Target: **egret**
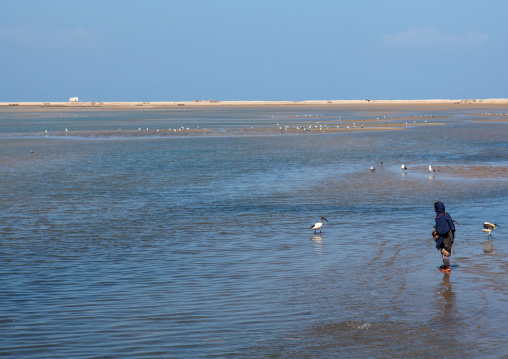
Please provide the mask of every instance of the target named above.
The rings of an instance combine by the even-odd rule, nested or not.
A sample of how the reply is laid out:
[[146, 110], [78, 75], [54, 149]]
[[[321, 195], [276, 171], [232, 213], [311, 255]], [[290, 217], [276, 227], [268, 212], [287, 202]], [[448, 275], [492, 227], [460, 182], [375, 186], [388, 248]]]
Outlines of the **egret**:
[[498, 225], [493, 223], [485, 222], [484, 221], [483, 226], [484, 228], [481, 230], [488, 233], [488, 239], [489, 237], [493, 238], [492, 234], [490, 233], [496, 229], [496, 227], [502, 228]]
[[312, 226], [309, 228], [314, 230], [314, 234], [319, 228], [320, 234], [321, 232], [321, 228], [324, 222], [325, 221], [329, 222], [328, 221], [326, 218], [322, 217], [321, 218], [321, 222], [318, 222], [316, 223]]

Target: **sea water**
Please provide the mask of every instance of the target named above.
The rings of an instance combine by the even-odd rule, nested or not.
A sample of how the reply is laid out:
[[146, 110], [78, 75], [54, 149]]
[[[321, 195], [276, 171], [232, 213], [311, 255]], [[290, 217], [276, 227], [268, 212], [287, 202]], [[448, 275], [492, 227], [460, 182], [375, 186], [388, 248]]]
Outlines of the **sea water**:
[[[313, 107], [278, 107], [111, 110], [0, 108], [0, 356], [16, 358], [207, 358], [413, 357], [483, 358], [508, 355], [507, 313], [508, 228], [508, 124], [505, 109], [468, 106], [424, 108], [342, 107], [333, 105]], [[314, 126], [326, 119], [349, 124], [380, 117], [398, 125], [403, 120], [403, 130], [304, 133], [257, 135], [229, 133], [233, 129], [276, 127], [294, 120]], [[440, 199], [458, 224], [450, 274], [438, 272], [441, 259], [430, 234], [434, 221], [433, 203]], [[103, 131], [198, 127], [215, 129], [215, 135], [143, 136], [102, 136]], [[501, 224], [490, 241], [481, 229], [484, 220]], [[325, 216], [321, 234], [309, 228]], [[87, 131], [87, 136], [73, 136], [74, 131]], [[487, 122], [489, 114], [497, 111], [500, 115]], [[431, 174], [428, 165], [441, 169]]]

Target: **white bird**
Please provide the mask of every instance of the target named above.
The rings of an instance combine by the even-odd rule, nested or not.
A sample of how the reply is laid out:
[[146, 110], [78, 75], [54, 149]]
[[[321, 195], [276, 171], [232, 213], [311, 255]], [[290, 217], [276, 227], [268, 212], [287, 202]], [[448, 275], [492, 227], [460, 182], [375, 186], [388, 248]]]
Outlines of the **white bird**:
[[433, 169], [431, 165], [428, 166], [429, 170], [429, 171], [434, 172], [440, 171], [438, 169], [434, 168]]
[[403, 164], [401, 166], [401, 170], [407, 170], [407, 166]]
[[371, 164], [370, 169], [370, 171], [373, 172], [375, 171], [375, 169]]
[[483, 225], [484, 228], [481, 230], [487, 233], [488, 233], [488, 239], [489, 237], [493, 238], [492, 234], [490, 233], [496, 229], [496, 227], [502, 228], [498, 225], [493, 223], [485, 222], [483, 224]]
[[321, 222], [318, 222], [314, 224], [314, 225], [309, 228], [312, 229], [313, 229], [315, 233], [319, 228], [320, 234], [321, 232], [321, 228], [325, 220], [328, 222], [327, 218], [321, 217]]

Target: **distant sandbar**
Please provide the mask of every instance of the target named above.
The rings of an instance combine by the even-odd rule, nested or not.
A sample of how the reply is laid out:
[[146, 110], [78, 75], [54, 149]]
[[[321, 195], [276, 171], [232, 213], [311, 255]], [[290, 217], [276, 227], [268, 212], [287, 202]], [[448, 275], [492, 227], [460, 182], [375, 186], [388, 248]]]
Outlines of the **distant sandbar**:
[[461, 99], [460, 100], [444, 99], [412, 100], [377, 100], [373, 99], [355, 100], [318, 100], [296, 101], [225, 101], [205, 100], [183, 101], [132, 102], [98, 102], [94, 101], [80, 102], [0, 102], [0, 106], [25, 106], [48, 107], [94, 107], [117, 108], [144, 107], [182, 107], [205, 106], [307, 106], [312, 106], [316, 105], [320, 106], [329, 105], [369, 105], [373, 104], [388, 105], [458, 105], [462, 104], [473, 105], [504, 105], [508, 104], [508, 99], [503, 99]]

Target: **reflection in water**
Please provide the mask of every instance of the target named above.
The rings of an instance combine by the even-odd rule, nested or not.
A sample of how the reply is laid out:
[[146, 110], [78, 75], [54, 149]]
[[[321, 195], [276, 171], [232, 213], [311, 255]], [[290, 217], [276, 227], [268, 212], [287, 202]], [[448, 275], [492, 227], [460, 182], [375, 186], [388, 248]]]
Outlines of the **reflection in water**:
[[491, 241], [490, 240], [484, 243], [484, 252], [487, 253], [495, 253], [495, 247]]
[[456, 293], [452, 290], [452, 284], [450, 281], [450, 272], [443, 273], [443, 279], [440, 285], [439, 291], [441, 295], [444, 300], [441, 303], [441, 308], [444, 315], [444, 319], [451, 319], [455, 302]]
[[311, 237], [314, 249], [314, 252], [319, 255], [323, 254], [322, 253], [323, 245], [323, 239], [321, 234], [316, 234]]

